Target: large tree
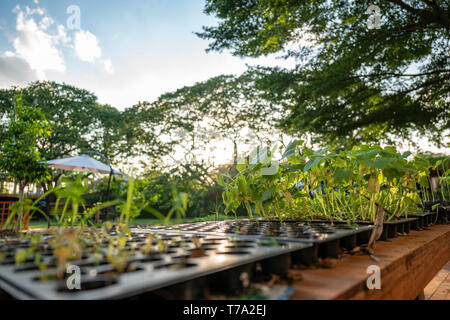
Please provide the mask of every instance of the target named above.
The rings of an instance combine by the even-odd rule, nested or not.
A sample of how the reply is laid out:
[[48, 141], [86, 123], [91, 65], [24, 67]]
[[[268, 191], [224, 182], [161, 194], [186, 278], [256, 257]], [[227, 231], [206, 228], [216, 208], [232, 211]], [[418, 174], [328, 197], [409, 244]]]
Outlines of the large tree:
[[[291, 69], [271, 68], [257, 68], [250, 71], [260, 76], [255, 85], [267, 93], [267, 98], [284, 106], [288, 112], [281, 125], [290, 133], [311, 132], [323, 142], [342, 142], [353, 143], [359, 140], [368, 141], [396, 137], [411, 138], [412, 131], [430, 135], [438, 145], [443, 141], [441, 133], [450, 128], [450, 56], [449, 52], [450, 28], [450, 1], [395, 0], [368, 2], [363, 1], [293, 0], [207, 0], [205, 10], [207, 14], [215, 15], [219, 20], [219, 26], [205, 27], [200, 37], [211, 40], [209, 50], [230, 50], [234, 55], [255, 57], [277, 53], [283, 54], [285, 58], [295, 59], [296, 67]], [[374, 22], [376, 13], [366, 11], [371, 3], [380, 7], [380, 28], [369, 28], [367, 22]]]
[[[164, 149], [157, 137], [154, 129], [157, 125], [158, 117], [147, 117], [151, 112], [135, 106], [123, 111], [118, 110], [112, 106], [99, 104], [96, 96], [89, 91], [65, 84], [46, 82], [34, 82], [23, 89], [15, 88], [0, 90], [0, 138], [6, 138], [9, 119], [13, 112], [14, 95], [19, 91], [23, 94], [24, 104], [38, 106], [45, 116], [52, 131], [52, 136], [40, 137], [37, 143], [40, 154], [47, 160], [77, 155], [88, 150], [99, 151], [108, 157], [111, 162], [116, 164], [137, 155], [150, 154], [155, 158], [160, 155], [156, 152]], [[52, 179], [43, 184], [44, 190], [57, 183], [59, 175], [55, 175]], [[150, 130], [143, 130], [144, 121]]]
[[23, 103], [22, 96], [16, 96], [15, 101], [14, 112], [6, 130], [6, 138], [0, 146], [0, 170], [4, 171], [17, 182], [19, 187], [19, 201], [17, 230], [21, 230], [24, 224], [24, 195], [26, 186], [31, 183], [38, 183], [47, 179], [50, 175], [47, 166], [42, 162], [43, 158], [38, 149], [37, 141], [42, 137], [48, 137], [50, 134], [50, 129], [44, 115], [39, 108], [28, 106]]
[[167, 116], [165, 120], [170, 138], [178, 147], [183, 149], [184, 158], [187, 162], [199, 161], [198, 156], [204, 156], [220, 146], [221, 141], [229, 141], [233, 146], [233, 153], [230, 158], [236, 164], [238, 157], [238, 153], [242, 152], [251, 145], [255, 146], [268, 143], [267, 139], [279, 133], [275, 128], [276, 120], [280, 115], [275, 113], [267, 100], [261, 98], [253, 87], [253, 80], [250, 73], [242, 76], [222, 75], [163, 95], [152, 105], [158, 105]]

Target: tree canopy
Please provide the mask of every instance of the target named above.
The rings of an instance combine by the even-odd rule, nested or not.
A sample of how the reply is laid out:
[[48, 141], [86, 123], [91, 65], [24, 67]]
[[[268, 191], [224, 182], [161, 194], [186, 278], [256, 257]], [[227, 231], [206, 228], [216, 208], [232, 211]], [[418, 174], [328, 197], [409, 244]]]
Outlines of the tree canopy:
[[239, 152], [248, 152], [244, 149], [250, 145], [258, 145], [267, 143], [267, 139], [275, 140], [279, 132], [276, 128], [277, 118], [281, 114], [274, 113], [274, 109], [267, 100], [261, 98], [254, 89], [250, 73], [242, 76], [222, 75], [180, 89], [160, 96], [158, 100], [148, 106], [162, 110], [166, 116], [166, 131], [170, 136], [169, 140], [176, 145], [183, 149], [184, 158], [187, 162], [191, 161], [198, 162], [198, 154], [207, 155], [211, 148], [216, 149], [221, 142], [228, 141], [233, 145], [233, 152], [232, 159], [236, 164]]
[[[14, 97], [15, 101], [14, 112], [8, 126], [6, 133], [7, 137], [0, 146], [0, 170], [5, 172], [17, 182], [19, 186], [19, 194], [20, 200], [24, 200], [24, 191], [26, 186], [31, 183], [39, 183], [50, 177], [49, 169], [43, 161], [42, 156], [38, 149], [37, 142], [41, 137], [46, 137], [50, 136], [50, 129], [43, 113], [37, 108], [25, 105], [21, 95]], [[17, 226], [19, 231], [23, 223], [23, 205], [21, 202], [18, 212], [19, 222]]]
[[[99, 104], [96, 96], [89, 91], [65, 84], [44, 81], [33, 83], [22, 89], [16, 88], [0, 90], [0, 117], [6, 120], [13, 110], [14, 95], [21, 91], [25, 105], [37, 105], [46, 117], [53, 134], [49, 137], [42, 137], [38, 142], [39, 149], [43, 157], [47, 159], [52, 159], [76, 155], [88, 150], [95, 150], [101, 152], [113, 162], [119, 162], [125, 158], [145, 152], [137, 142], [144, 143], [153, 147], [147, 152], [155, 151], [159, 144], [153, 132], [142, 130], [141, 125], [143, 115], [140, 109], [136, 107], [132, 107], [123, 111], [119, 111], [113, 106]], [[5, 135], [5, 129], [9, 122], [3, 120], [1, 134]], [[147, 111], [145, 116], [149, 116]], [[156, 122], [158, 119], [152, 118]]]
[[380, 28], [369, 29], [367, 23], [373, 13], [367, 12], [369, 3], [360, 1], [236, 0], [206, 0], [205, 12], [220, 19], [218, 26], [207, 26], [198, 36], [210, 40], [209, 50], [230, 50], [234, 55], [254, 57], [277, 53], [288, 59], [294, 59], [295, 67], [291, 69], [273, 68], [255, 68], [249, 71], [259, 76], [254, 85], [266, 91], [266, 98], [283, 106], [288, 113], [282, 123], [283, 128], [290, 133], [311, 132], [323, 143], [345, 141], [350, 144], [360, 141], [389, 140], [393, 137], [411, 138], [411, 130], [429, 134], [436, 144], [442, 143], [442, 131], [450, 128], [450, 57], [449, 53], [450, 5], [448, 1], [391, 0], [374, 2], [380, 9], [381, 23]]

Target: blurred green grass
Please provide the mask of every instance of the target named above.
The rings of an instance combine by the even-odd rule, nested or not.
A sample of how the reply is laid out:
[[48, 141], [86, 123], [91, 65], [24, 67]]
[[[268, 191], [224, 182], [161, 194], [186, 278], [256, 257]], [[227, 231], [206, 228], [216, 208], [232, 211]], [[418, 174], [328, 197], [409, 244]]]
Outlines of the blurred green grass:
[[[189, 217], [183, 218], [179, 221], [175, 219], [171, 219], [170, 222], [171, 224], [175, 224], [179, 222], [181, 223], [199, 222], [210, 221], [215, 221], [234, 220], [237, 218], [232, 215], [222, 215], [224, 214], [218, 215], [213, 214], [208, 216], [200, 217]], [[131, 221], [130, 225], [138, 226], [153, 225], [161, 225], [165, 223], [159, 219], [145, 218], [138, 218]], [[29, 229], [38, 229], [47, 228], [48, 224], [47, 220], [38, 220], [34, 221], [29, 221]], [[51, 224], [51, 226], [56, 226], [56, 221]], [[244, 219], [248, 217], [238, 217], [238, 219]], [[113, 219], [109, 221], [114, 221]]]

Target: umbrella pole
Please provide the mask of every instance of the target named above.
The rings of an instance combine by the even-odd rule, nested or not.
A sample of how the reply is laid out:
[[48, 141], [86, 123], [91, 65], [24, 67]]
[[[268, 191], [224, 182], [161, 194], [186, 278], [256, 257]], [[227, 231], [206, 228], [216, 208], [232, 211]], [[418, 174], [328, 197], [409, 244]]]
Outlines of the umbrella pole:
[[[106, 202], [110, 201], [109, 200], [110, 190], [111, 183], [113, 172], [112, 168], [109, 175], [107, 190], [106, 197]], [[105, 217], [107, 218], [108, 210], [108, 208], [105, 208], [105, 213], [106, 213]]]

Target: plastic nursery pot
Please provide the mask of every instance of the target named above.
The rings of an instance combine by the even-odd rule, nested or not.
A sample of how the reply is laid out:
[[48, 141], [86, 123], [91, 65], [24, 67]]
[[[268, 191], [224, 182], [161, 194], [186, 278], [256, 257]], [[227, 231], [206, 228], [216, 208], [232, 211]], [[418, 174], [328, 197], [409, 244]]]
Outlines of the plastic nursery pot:
[[424, 227], [426, 227], [430, 226], [434, 223], [435, 219], [435, 213], [430, 211], [425, 215], [425, 220]]
[[324, 242], [319, 244], [319, 257], [324, 258], [339, 258], [339, 240], [337, 239], [335, 240]]
[[308, 266], [313, 265], [318, 263], [319, 249], [319, 244], [317, 243], [312, 246], [304, 249], [292, 252], [291, 255], [292, 264], [297, 265], [301, 265]]
[[427, 217], [426, 220], [427, 225], [438, 224], [446, 224], [448, 223], [450, 219], [449, 220], [448, 207], [447, 209], [448, 204], [447, 202], [439, 201], [435, 201], [433, 202], [428, 202], [424, 203], [424, 206], [421, 206], [430, 216]]
[[[386, 230], [386, 233], [381, 236], [379, 240], [385, 240], [397, 237], [397, 232], [401, 232], [400, 229], [404, 229], [400, 227], [401, 223], [394, 221], [390, 222], [384, 222], [383, 225], [383, 230]], [[386, 238], [383, 238], [383, 235], [386, 235]]]
[[450, 223], [450, 206], [445, 206], [444, 209], [446, 213], [446, 218], [447, 224]]
[[369, 231], [364, 231], [357, 234], [357, 237], [356, 242], [357, 246], [360, 246], [368, 243], [370, 239], [370, 236], [372, 232], [371, 230], [367, 230]]
[[[383, 228], [382, 232], [380, 236], [377, 240], [383, 241], [387, 240], [396, 236], [396, 226], [391, 224], [383, 223]], [[372, 222], [362, 221], [364, 222], [359, 222], [357, 223], [369, 225], [374, 225], [374, 223]], [[369, 240], [370, 238], [370, 233], [369, 235]], [[368, 239], [367, 242], [365, 243], [368, 243]]]
[[437, 219], [436, 224], [447, 224], [448, 222], [448, 213], [446, 207], [440, 206], [437, 209]]
[[98, 276], [94, 278], [81, 278], [80, 285], [80, 290], [72, 290], [68, 288], [66, 281], [62, 281], [58, 283], [57, 287], [57, 291], [63, 293], [70, 293], [75, 294], [80, 292], [94, 290], [107, 287], [116, 284], [118, 280], [114, 277], [102, 276]]
[[357, 235], [350, 235], [352, 236], [345, 237], [339, 240], [339, 242], [340, 246], [350, 251], [351, 250], [357, 246]]
[[292, 254], [288, 253], [277, 257], [270, 258], [262, 261], [260, 261], [261, 271], [263, 275], [275, 274], [283, 278], [286, 278], [292, 263], [291, 255]]
[[435, 205], [440, 204], [440, 201], [427, 201], [429, 202], [425, 202], [424, 201], [423, 206], [419, 206], [425, 210], [423, 211], [435, 211], [435, 208], [433, 208]]
[[428, 220], [429, 222], [428, 216], [431, 214], [428, 212], [420, 213], [412, 215], [409, 216], [417, 219], [416, 222], [411, 224], [411, 229], [414, 230], [421, 230], [421, 229], [426, 227], [429, 225]]
[[253, 270], [254, 264], [250, 263], [245, 265], [237, 267], [224, 271], [211, 275], [208, 279], [208, 285], [211, 293], [215, 293], [228, 294], [233, 295], [242, 293], [246, 289], [250, 286], [251, 281], [253, 274]]
[[[349, 231], [348, 236], [344, 235], [339, 238], [339, 246], [351, 251], [354, 247], [369, 243], [370, 236], [373, 228], [368, 228], [366, 227], [372, 223], [367, 222], [363, 222], [357, 221], [357, 224], [351, 223], [349, 225], [349, 221], [340, 220], [338, 221], [312, 221], [315, 223], [319, 223], [323, 224], [326, 223], [330, 223], [334, 224], [335, 228], [342, 231], [346, 230]], [[356, 232], [356, 226], [358, 230]]]
[[203, 299], [206, 297], [205, 293], [207, 289], [207, 279], [204, 277], [166, 287], [156, 290], [148, 292], [141, 293], [131, 297], [124, 299], [125, 300], [198, 300]]

